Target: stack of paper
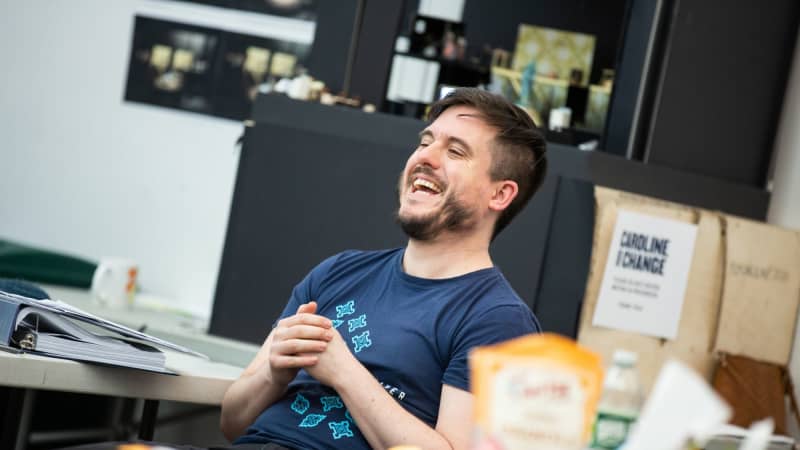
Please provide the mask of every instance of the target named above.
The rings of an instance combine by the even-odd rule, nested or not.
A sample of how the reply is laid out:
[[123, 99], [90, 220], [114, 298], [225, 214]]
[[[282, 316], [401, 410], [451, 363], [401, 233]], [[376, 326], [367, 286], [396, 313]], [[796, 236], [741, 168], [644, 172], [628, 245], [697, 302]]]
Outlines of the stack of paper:
[[137, 331], [92, 315], [64, 303], [51, 300], [38, 300], [0, 291], [0, 345], [17, 348], [23, 351], [67, 359], [174, 374], [165, 367], [166, 357], [156, 346], [204, 357], [204, 355], [189, 349]]
[[45, 355], [103, 364], [116, 365], [153, 371], [170, 373], [165, 367], [165, 354], [153, 346], [142, 343], [92, 332], [64, 317], [50, 311], [28, 307], [21, 310], [17, 317], [15, 336], [20, 336], [29, 333], [33, 334], [33, 350]]

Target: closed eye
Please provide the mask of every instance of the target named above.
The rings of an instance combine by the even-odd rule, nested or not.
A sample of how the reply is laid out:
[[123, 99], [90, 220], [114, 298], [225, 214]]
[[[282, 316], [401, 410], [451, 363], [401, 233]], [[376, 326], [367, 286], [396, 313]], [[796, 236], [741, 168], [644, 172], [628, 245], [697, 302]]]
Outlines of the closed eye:
[[420, 142], [418, 148], [424, 148], [433, 143], [434, 139], [433, 134], [429, 129], [425, 129], [419, 134]]

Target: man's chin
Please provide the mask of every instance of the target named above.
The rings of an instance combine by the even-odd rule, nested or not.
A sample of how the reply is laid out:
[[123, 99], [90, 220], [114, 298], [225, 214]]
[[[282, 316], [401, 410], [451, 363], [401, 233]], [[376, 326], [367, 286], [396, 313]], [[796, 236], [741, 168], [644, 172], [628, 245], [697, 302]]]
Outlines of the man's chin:
[[399, 214], [396, 217], [396, 221], [400, 226], [403, 231], [409, 238], [421, 241], [428, 241], [434, 239], [442, 228], [435, 225], [435, 218], [430, 216], [426, 217], [414, 216]]
[[454, 200], [450, 198], [440, 206], [420, 211], [421, 208], [411, 208], [408, 204], [399, 206], [396, 215], [396, 220], [407, 236], [413, 239], [423, 241], [429, 241], [437, 237], [444, 231], [463, 231], [474, 227], [474, 220], [471, 211]]

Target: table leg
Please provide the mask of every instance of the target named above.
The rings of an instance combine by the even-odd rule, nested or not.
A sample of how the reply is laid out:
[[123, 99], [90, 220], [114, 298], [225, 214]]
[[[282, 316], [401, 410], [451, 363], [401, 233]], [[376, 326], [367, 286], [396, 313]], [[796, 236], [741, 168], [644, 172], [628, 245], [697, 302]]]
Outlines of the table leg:
[[17, 450], [24, 450], [27, 446], [28, 434], [33, 408], [33, 404], [35, 396], [35, 391], [30, 389], [6, 388], [4, 394], [6, 402], [5, 409], [2, 413], [2, 426], [0, 429], [0, 448], [5, 448]]
[[151, 441], [153, 438], [159, 403], [158, 400], [145, 399], [139, 431], [139, 439], [144, 440]]

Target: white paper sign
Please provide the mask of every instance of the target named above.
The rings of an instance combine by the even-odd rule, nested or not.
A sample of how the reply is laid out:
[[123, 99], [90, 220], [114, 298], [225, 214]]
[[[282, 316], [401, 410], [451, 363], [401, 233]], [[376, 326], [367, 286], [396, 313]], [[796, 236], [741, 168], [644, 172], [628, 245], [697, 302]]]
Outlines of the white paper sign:
[[688, 223], [619, 210], [593, 320], [594, 325], [671, 339], [676, 338], [695, 242], [697, 227]]

